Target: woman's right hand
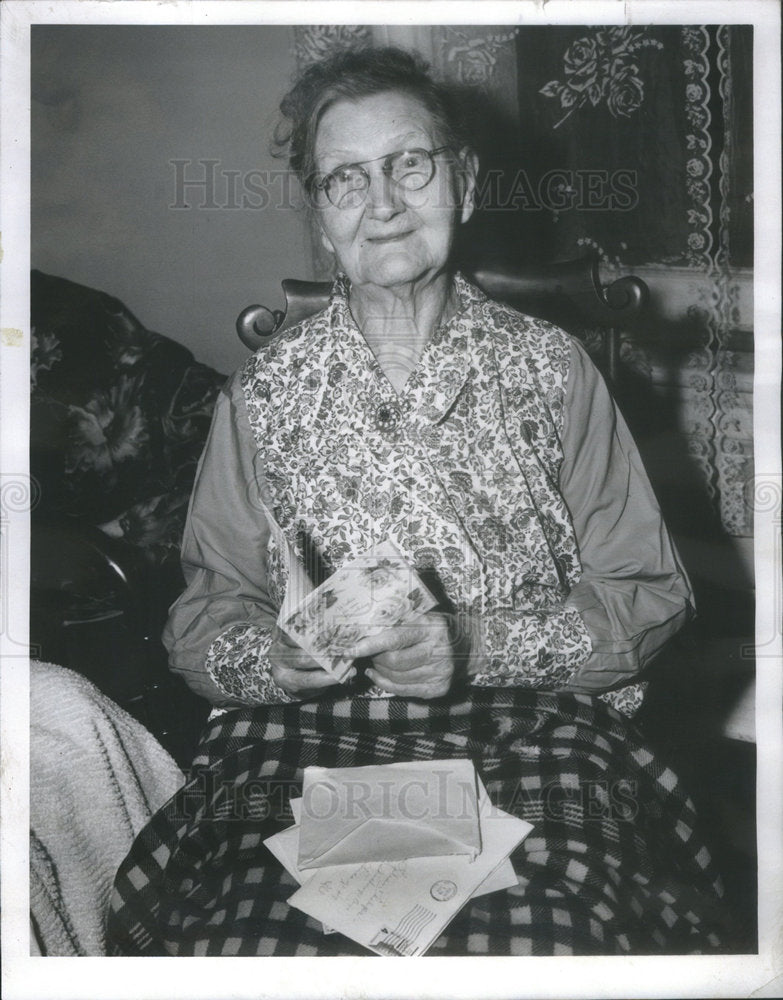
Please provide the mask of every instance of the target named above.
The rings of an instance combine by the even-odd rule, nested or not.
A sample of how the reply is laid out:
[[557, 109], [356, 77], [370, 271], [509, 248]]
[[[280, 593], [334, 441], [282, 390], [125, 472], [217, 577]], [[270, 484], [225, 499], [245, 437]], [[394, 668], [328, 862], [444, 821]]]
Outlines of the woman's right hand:
[[[271, 667], [272, 677], [276, 684], [288, 694], [295, 697], [305, 697], [316, 694], [329, 687], [341, 683], [314, 660], [279, 629], [275, 628], [272, 641], [267, 654]], [[352, 679], [356, 672], [354, 667], [342, 681]]]

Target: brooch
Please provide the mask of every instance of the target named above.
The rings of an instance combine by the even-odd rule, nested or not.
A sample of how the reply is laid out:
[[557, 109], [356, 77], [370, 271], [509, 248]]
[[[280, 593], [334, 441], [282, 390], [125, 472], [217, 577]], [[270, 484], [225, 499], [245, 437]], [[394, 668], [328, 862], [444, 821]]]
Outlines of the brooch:
[[386, 401], [381, 401], [375, 405], [373, 415], [374, 424], [376, 429], [386, 437], [394, 437], [402, 421], [403, 416], [401, 408], [397, 403]]

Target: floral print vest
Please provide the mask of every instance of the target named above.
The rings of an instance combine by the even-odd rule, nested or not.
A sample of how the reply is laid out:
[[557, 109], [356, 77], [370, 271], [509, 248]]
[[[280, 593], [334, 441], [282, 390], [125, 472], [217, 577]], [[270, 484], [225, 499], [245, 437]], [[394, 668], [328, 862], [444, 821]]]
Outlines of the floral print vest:
[[[447, 608], [479, 616], [493, 610], [532, 612], [558, 609], [582, 572], [570, 516], [558, 490], [564, 398], [572, 344], [561, 330], [490, 300], [458, 274], [454, 280], [461, 305], [457, 313], [434, 333], [400, 395], [391, 385], [353, 319], [348, 305], [349, 283], [342, 275], [335, 283], [328, 307], [263, 346], [244, 366], [241, 382], [268, 492], [265, 501], [316, 583], [348, 560], [388, 537], [403, 551]], [[287, 575], [285, 556], [272, 539], [268, 567], [272, 599], [282, 603]]]

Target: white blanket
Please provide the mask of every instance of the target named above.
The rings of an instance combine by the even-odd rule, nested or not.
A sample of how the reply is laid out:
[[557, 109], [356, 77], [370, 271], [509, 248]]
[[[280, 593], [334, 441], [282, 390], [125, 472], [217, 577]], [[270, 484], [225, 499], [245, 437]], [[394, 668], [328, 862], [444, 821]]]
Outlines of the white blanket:
[[83, 677], [60, 666], [31, 662], [30, 838], [32, 953], [61, 956], [106, 954], [105, 919], [115, 872], [137, 835], [155, 811], [184, 783], [184, 775], [151, 734]]

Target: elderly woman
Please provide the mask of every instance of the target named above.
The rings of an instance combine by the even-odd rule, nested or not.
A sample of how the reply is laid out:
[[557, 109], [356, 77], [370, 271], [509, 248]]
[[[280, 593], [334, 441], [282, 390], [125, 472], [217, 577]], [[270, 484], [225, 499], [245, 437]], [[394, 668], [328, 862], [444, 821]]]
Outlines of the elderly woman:
[[[710, 940], [703, 912], [715, 893], [709, 857], [693, 837], [690, 805], [634, 733], [601, 699], [632, 715], [641, 700], [640, 670], [690, 615], [690, 591], [633, 443], [602, 381], [580, 346], [559, 329], [490, 300], [452, 268], [456, 232], [472, 215], [478, 165], [448, 94], [411, 55], [389, 49], [344, 53], [307, 70], [280, 107], [290, 123], [289, 159], [312, 203], [320, 238], [334, 255], [338, 273], [328, 307], [263, 346], [224, 387], [197, 478], [182, 549], [187, 589], [173, 608], [165, 635], [173, 668], [226, 715], [216, 713], [195, 762], [236, 792], [250, 778], [299, 779], [303, 765], [473, 756], [493, 796], [537, 827], [517, 855], [518, 888], [474, 901], [437, 947], [456, 951], [538, 954], [705, 948]], [[192, 857], [216, 800], [203, 803], [178, 877], [166, 865], [167, 909], [145, 921], [127, 898], [155, 890], [149, 859], [131, 856], [117, 883], [115, 930], [124, 950], [139, 950], [140, 937], [175, 953], [351, 952], [350, 945], [319, 934], [302, 914], [288, 908], [279, 925], [270, 901], [286, 899], [293, 887], [283, 872], [235, 848], [238, 824], [227, 827], [222, 864]], [[347, 651], [355, 666], [341, 684], [274, 626], [295, 557], [318, 583], [345, 562], [387, 539], [405, 555], [440, 603], [419, 620], [363, 638]], [[189, 889], [208, 869], [220, 889], [202, 912]], [[172, 819], [169, 848], [175, 858], [183, 831]], [[671, 871], [655, 868], [665, 851], [673, 852]], [[541, 792], [563, 791], [571, 806]], [[690, 882], [682, 907], [678, 879]]]
[[310, 566], [315, 559], [326, 573], [389, 537], [423, 574], [442, 603], [418, 625], [388, 630], [357, 645], [349, 654], [368, 663], [350, 688], [354, 694], [436, 698], [464, 683], [600, 693], [630, 714], [642, 697], [639, 686], [625, 687], [688, 616], [690, 592], [632, 440], [600, 377], [580, 347], [561, 331], [489, 300], [451, 268], [455, 232], [472, 216], [477, 164], [447, 97], [408, 56], [393, 51], [346, 55], [312, 68], [282, 104], [291, 119], [290, 162], [311, 198], [322, 243], [335, 255], [338, 273], [329, 307], [261, 349], [229, 383], [220, 401], [194, 493], [182, 554], [188, 588], [173, 610], [166, 634], [173, 669], [216, 705], [286, 701], [319, 695], [337, 682], [273, 628], [285, 587], [285, 565], [264, 507]]

